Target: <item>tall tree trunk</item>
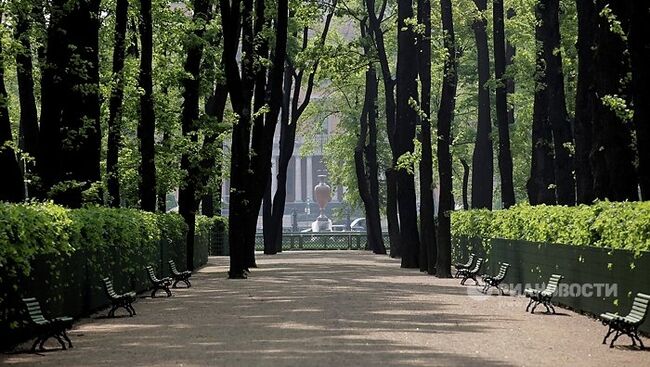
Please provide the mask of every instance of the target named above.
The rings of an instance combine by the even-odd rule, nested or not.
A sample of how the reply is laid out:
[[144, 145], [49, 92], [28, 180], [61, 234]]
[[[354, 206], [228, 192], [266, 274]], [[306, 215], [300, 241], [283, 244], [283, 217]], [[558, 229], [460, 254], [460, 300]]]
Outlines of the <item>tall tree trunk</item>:
[[595, 103], [598, 103], [594, 87], [594, 71], [593, 67], [594, 57], [594, 35], [597, 29], [597, 21], [594, 3], [590, 1], [576, 1], [578, 22], [578, 39], [577, 43], [578, 59], [578, 72], [574, 128], [575, 132], [575, 166], [577, 201], [580, 204], [590, 204], [594, 201], [593, 180], [589, 158], [592, 145], [592, 138], [591, 134]]
[[140, 208], [147, 211], [155, 212], [156, 204], [156, 180], [155, 157], [155, 122], [153, 93], [152, 70], [153, 45], [152, 34], [152, 0], [140, 0], [141, 12], [141, 20], [139, 25], [141, 49], [140, 63], [139, 86], [143, 91], [140, 97], [140, 116], [138, 126], [138, 137], [140, 144], [140, 151], [141, 159], [139, 169], [140, 177], [139, 186]]
[[[385, 110], [387, 130], [387, 134], [392, 155], [392, 166], [396, 164], [398, 157], [395, 135], [396, 133], [396, 120], [395, 81], [391, 73], [387, 53], [385, 48], [384, 35], [381, 25], [383, 18], [383, 12], [378, 18], [376, 11], [375, 0], [365, 0], [366, 7], [368, 11], [369, 26], [377, 52], [384, 86]], [[387, 192], [386, 197], [386, 207], [389, 237], [390, 241], [390, 256], [394, 258], [401, 257], [401, 243], [400, 224], [398, 214], [397, 175], [393, 167], [390, 167], [385, 171]], [[385, 9], [387, 0], [384, 0], [381, 8]]]
[[[440, 187], [438, 215], [438, 227], [436, 273], [438, 277], [446, 278], [451, 277], [451, 213], [454, 209], [453, 196], [453, 187], [452, 160], [450, 148], [452, 142], [451, 127], [454, 117], [455, 104], [457, 85], [457, 65], [455, 35], [454, 31], [452, 5], [451, 0], [440, 0], [442, 27], [444, 34], [444, 45], [446, 53], [440, 106], [438, 111], [437, 148], [440, 182]], [[470, 169], [466, 169], [467, 175]]]
[[[535, 94], [533, 110], [532, 143], [531, 174], [527, 187], [529, 201], [532, 205], [543, 204], [556, 205], [554, 162], [552, 132], [548, 114], [549, 110], [549, 103], [546, 73], [546, 47], [538, 47], [536, 52]], [[537, 21], [535, 28], [535, 38], [538, 45], [544, 44], [544, 26], [540, 11], [536, 10]]]
[[650, 92], [648, 88], [650, 84], [650, 71], [648, 67], [650, 63], [650, 22], [650, 7], [646, 1], [634, 1], [631, 16], [629, 43], [632, 67], [632, 85], [634, 117], [633, 118], [637, 139], [636, 138], [639, 160], [638, 173], [642, 200], [650, 200]]
[[79, 0], [76, 7], [67, 7], [65, 1], [54, 0], [48, 29], [47, 66], [44, 72], [42, 87], [42, 117], [39, 141], [38, 167], [45, 192], [58, 203], [71, 207], [78, 207], [87, 201], [97, 201], [99, 197], [91, 197], [100, 179], [100, 150], [101, 146], [99, 92], [99, 0]]
[[265, 242], [264, 254], [274, 254], [282, 251], [282, 226], [284, 214], [284, 208], [286, 200], [287, 170], [294, 148], [296, 129], [296, 124], [290, 122], [291, 97], [293, 76], [295, 69], [289, 64], [285, 65], [282, 111], [280, 121], [280, 133], [278, 165], [276, 179], [277, 183], [277, 187], [273, 197], [271, 212], [271, 221], [269, 239], [269, 243]]
[[[516, 48], [509, 41], [506, 36], [506, 70], [507, 74], [505, 80], [507, 94], [511, 95], [515, 93], [515, 83], [512, 71], [508, 73], [508, 69], [514, 64], [514, 60], [516, 53]], [[514, 106], [509, 104], [508, 109], [508, 120], [509, 124], [515, 123], [515, 119]], [[511, 19], [516, 16], [516, 12], [514, 8], [509, 8], [507, 11], [507, 19]]]
[[[397, 75], [398, 80], [396, 93], [397, 109], [397, 125], [395, 139], [398, 157], [414, 151], [414, 145], [413, 141], [418, 120], [418, 114], [410, 101], [418, 102], [417, 77], [417, 56], [416, 37], [412, 27], [407, 25], [407, 20], [413, 18], [413, 7], [412, 0], [398, 0], [398, 42]], [[396, 172], [398, 185], [397, 191], [398, 195], [398, 204], [400, 223], [400, 233], [402, 249], [402, 256], [401, 267], [406, 268], [419, 268], [419, 238], [417, 224], [417, 214], [414, 175], [405, 169], [401, 169]]]
[[469, 210], [470, 208], [469, 200], [468, 196], [469, 192], [468, 185], [469, 187], [470, 166], [465, 159], [461, 158], [460, 161], [463, 167], [462, 193], [463, 210]]
[[[620, 83], [626, 79], [630, 70], [629, 59], [626, 52], [627, 46], [623, 34], [618, 34], [617, 27], [612, 26], [610, 21], [618, 21], [624, 33], [628, 26], [628, 19], [630, 2], [622, 0], [609, 1], [597, 0], [598, 27], [595, 37], [596, 46], [595, 50], [594, 75], [596, 93], [600, 100], [596, 102], [592, 133], [593, 141], [591, 155], [592, 172], [594, 177], [594, 192], [596, 197], [600, 199], [608, 199], [613, 201], [638, 200], [638, 189], [636, 172], [633, 165], [634, 154], [631, 148], [631, 132], [626, 121], [617, 112], [615, 107], [607, 99], [613, 98], [620, 102], [627, 103], [627, 85]], [[606, 5], [611, 11], [611, 17], [601, 15]]]
[[429, 274], [435, 274], [437, 252], [433, 187], [433, 164], [431, 134], [431, 5], [430, 0], [418, 0], [417, 10], [418, 24], [424, 25], [424, 31], [418, 39], [419, 52], [418, 65], [418, 71], [421, 88], [420, 110], [422, 111], [420, 140], [422, 145], [422, 156], [419, 164], [420, 192], [420, 252], [419, 265], [421, 271], [425, 271]]
[[107, 187], [109, 196], [108, 203], [111, 207], [120, 207], [120, 184], [118, 167], [119, 151], [121, 144], [121, 133], [122, 105], [124, 93], [124, 83], [125, 43], [128, 13], [128, 0], [117, 0], [116, 4], [115, 17], [114, 43], [112, 72], [114, 81], [111, 91], [109, 107], [107, 149], [106, 164]]
[[492, 209], [493, 185], [493, 146], [491, 136], [490, 90], [487, 84], [490, 78], [490, 67], [487, 28], [487, 20], [484, 13], [487, 9], [487, 0], [473, 0], [480, 13], [475, 16], [472, 25], [475, 36], [477, 51], [478, 79], [478, 97], [479, 101], [478, 112], [478, 123], [472, 163], [472, 193], [471, 198], [472, 208], [481, 208]]
[[[377, 77], [373, 62], [371, 60], [366, 71], [364, 103], [360, 120], [360, 128], [354, 153], [355, 169], [359, 192], [364, 205], [367, 228], [367, 238], [370, 249], [376, 254], [385, 254], [386, 250], [383, 241], [379, 209], [379, 201], [377, 196], [378, 192], [378, 186], [372, 184], [373, 176], [377, 171], [376, 148], [376, 103], [378, 92]], [[362, 37], [366, 38], [365, 22], [361, 22], [361, 29]], [[369, 56], [370, 50], [368, 46], [364, 45], [364, 54]]]
[[545, 77], [549, 103], [548, 116], [553, 135], [556, 197], [559, 205], [575, 205], [575, 181], [573, 175], [574, 165], [571, 150], [573, 146], [573, 138], [570, 123], [567, 112], [564, 85], [564, 76], [562, 68], [562, 63], [559, 22], [559, 0], [542, 0], [537, 8], [541, 13], [541, 23], [543, 39], [542, 46], [545, 50]]
[[[15, 150], [13, 149], [14, 143], [12, 134], [8, 108], [8, 97], [4, 80], [4, 55], [1, 42], [0, 44], [0, 172], [2, 172], [3, 178], [0, 182], [0, 201], [15, 202], [21, 202], [24, 198], [24, 192], [23, 179], [20, 167], [16, 158]], [[0, 10], [0, 20], [2, 17], [2, 10]]]
[[[199, 116], [200, 82], [200, 72], [204, 46], [203, 36], [205, 32], [205, 25], [210, 20], [210, 0], [194, 0], [193, 5], [194, 10], [193, 21], [196, 25], [203, 24], [195, 29], [192, 36], [194, 41], [188, 43], [187, 52], [184, 68], [189, 77], [183, 79], [183, 105], [181, 119], [181, 128], [183, 136], [189, 139], [192, 144], [198, 144]], [[187, 248], [187, 269], [194, 270], [194, 229], [195, 217], [198, 209], [202, 188], [199, 182], [200, 166], [200, 157], [185, 151], [181, 157], [181, 171], [185, 171], [185, 178], [179, 190], [179, 212], [190, 228], [186, 242]], [[145, 48], [143, 43], [143, 54]]]
[[[265, 253], [272, 254], [281, 251], [282, 241], [282, 219], [284, 215], [284, 210], [286, 195], [286, 180], [288, 165], [293, 153], [295, 138], [296, 127], [300, 118], [310, 103], [315, 81], [315, 76], [321, 60], [317, 59], [311, 67], [308, 73], [306, 87], [303, 93], [302, 86], [305, 69], [300, 70], [295, 77], [295, 83], [293, 87], [293, 92], [290, 105], [285, 99], [287, 95], [291, 90], [291, 84], [290, 75], [284, 74], [284, 83], [289, 82], [289, 88], [285, 87], [284, 92], [280, 88], [275, 95], [281, 103], [277, 105], [290, 106], [290, 120], [283, 113], [282, 120], [280, 142], [280, 154], [278, 168], [278, 183], [275, 196], [272, 204], [271, 219], [271, 233], [264, 236], [275, 243], [265, 246]], [[325, 43], [338, 2], [333, 0], [330, 11], [326, 17], [323, 29], [318, 41], [322, 47]], [[302, 50], [307, 50], [309, 34], [308, 28], [304, 27], [303, 32]], [[288, 67], [294, 74], [294, 67]], [[283, 124], [289, 120], [289, 127]], [[303, 100], [300, 102], [301, 95]]]
[[[36, 102], [34, 94], [34, 87], [32, 53], [31, 38], [30, 39], [31, 23], [33, 22], [31, 14], [38, 5], [33, 6], [27, 2], [21, 2], [17, 14], [15, 36], [21, 48], [16, 54], [16, 63], [20, 110], [19, 139], [19, 148], [32, 159], [36, 157], [38, 148], [38, 139], [39, 129]], [[26, 162], [24, 174], [29, 181], [33, 182], [34, 162]], [[32, 184], [29, 184], [29, 191], [31, 196]]]
[[499, 143], [498, 162], [501, 181], [501, 200], [503, 208], [508, 208], [515, 204], [515, 199], [513, 177], [513, 164], [510, 144], [507, 93], [508, 82], [505, 77], [506, 65], [506, 48], [503, 0], [493, 0], [493, 34], [495, 75], [497, 83], [496, 90], [496, 109]]

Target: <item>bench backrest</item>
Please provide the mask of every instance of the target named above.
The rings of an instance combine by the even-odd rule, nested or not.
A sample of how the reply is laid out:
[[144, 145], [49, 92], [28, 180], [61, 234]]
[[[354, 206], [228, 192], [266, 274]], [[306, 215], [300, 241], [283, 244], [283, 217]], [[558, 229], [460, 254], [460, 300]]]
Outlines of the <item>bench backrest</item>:
[[478, 273], [482, 264], [484, 260], [484, 259], [479, 257], [476, 262], [476, 263], [472, 269], [468, 271], [471, 273]]
[[506, 263], [502, 263], [499, 270], [498, 274], [493, 278], [496, 280], [503, 280], [505, 277], [510, 266], [510, 264]]
[[118, 296], [114, 289], [112, 281], [108, 278], [103, 278], [103, 282], [104, 288], [108, 297], [112, 299], [117, 298], [118, 298]]
[[176, 274], [180, 273], [177, 268], [174, 261], [173, 260], [169, 260], [168, 262], [170, 267], [171, 272], [175, 274]]
[[44, 316], [41, 308], [39, 303], [36, 298], [23, 298], [22, 300], [29, 314], [30, 320], [34, 323], [39, 324], [37, 323], [42, 323], [47, 321]]
[[149, 277], [152, 282], [157, 282], [159, 281], [156, 275], [152, 266], [146, 266], [146, 269]]
[[550, 278], [544, 291], [544, 293], [548, 293], [552, 294], [556, 291], [559, 284], [560, 280], [564, 278], [564, 276], [557, 274], [553, 274]]
[[476, 255], [475, 253], [471, 253], [467, 262], [464, 264], [463, 265], [464, 268], [470, 268], [473, 264], [476, 257]]
[[650, 295], [642, 293], [638, 293], [635, 298], [630, 313], [626, 316], [626, 320], [632, 323], [641, 324], [646, 318], [648, 311], [648, 306], [650, 302]]

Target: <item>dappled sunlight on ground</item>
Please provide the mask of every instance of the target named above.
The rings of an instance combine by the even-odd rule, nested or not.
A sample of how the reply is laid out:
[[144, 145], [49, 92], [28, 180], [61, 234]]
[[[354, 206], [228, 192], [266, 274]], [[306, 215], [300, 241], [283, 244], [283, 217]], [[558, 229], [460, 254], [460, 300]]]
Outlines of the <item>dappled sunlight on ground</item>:
[[[460, 286], [458, 279], [437, 279], [413, 270], [399, 269], [399, 260], [357, 251], [289, 252], [273, 256], [258, 255], [258, 266], [247, 280], [226, 280], [228, 258], [211, 258], [209, 264], [193, 276], [192, 289], [176, 289], [172, 298], [141, 298], [135, 305], [138, 316], [109, 319], [92, 317], [78, 321], [70, 333], [75, 347], [68, 351], [51, 351], [36, 355], [19, 352], [0, 356], [0, 364], [24, 366], [237, 366], [415, 366], [460, 365], [500, 366], [521, 365], [646, 365], [650, 360], [650, 352], [619, 347], [611, 349], [601, 344], [605, 328], [593, 319], [565, 310], [557, 310], [567, 316], [532, 315], [525, 312], [526, 301], [520, 297], [470, 297], [472, 288]], [[544, 358], [531, 360], [531, 355], [544, 354]], [[620, 344], [629, 344], [628, 340], [621, 338]], [[56, 343], [47, 343], [53, 349]]]

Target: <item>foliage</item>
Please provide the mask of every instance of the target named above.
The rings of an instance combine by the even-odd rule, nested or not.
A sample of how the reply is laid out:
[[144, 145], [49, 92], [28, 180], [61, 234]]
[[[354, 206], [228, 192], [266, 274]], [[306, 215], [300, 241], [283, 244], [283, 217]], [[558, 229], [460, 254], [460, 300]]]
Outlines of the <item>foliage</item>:
[[[31, 261], [38, 256], [66, 256], [78, 251], [86, 251], [99, 252], [115, 246], [142, 254], [147, 251], [157, 249], [161, 240], [166, 240], [173, 243], [183, 243], [187, 226], [178, 214], [154, 214], [132, 209], [113, 209], [98, 207], [89, 207], [81, 209], [67, 209], [51, 203], [36, 203], [12, 205], [0, 202], [0, 269], [11, 275], [29, 275], [31, 270]], [[128, 260], [130, 254], [122, 252], [121, 256]]]
[[500, 238], [583, 246], [591, 246], [636, 251], [650, 251], [650, 202], [614, 202], [602, 201], [590, 206], [582, 205], [575, 207], [519, 204], [507, 210], [490, 211], [484, 210], [456, 211], [452, 213], [452, 235], [457, 238], [461, 236], [481, 238]]

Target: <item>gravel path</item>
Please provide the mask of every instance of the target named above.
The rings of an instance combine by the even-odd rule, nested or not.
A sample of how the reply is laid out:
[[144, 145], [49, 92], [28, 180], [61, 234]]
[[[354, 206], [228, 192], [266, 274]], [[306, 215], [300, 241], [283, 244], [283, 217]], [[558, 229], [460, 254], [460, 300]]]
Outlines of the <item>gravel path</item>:
[[457, 279], [439, 279], [399, 268], [399, 261], [356, 251], [330, 251], [326, 252], [290, 252], [272, 257], [259, 255], [258, 266], [248, 280], [226, 280], [227, 258], [211, 258], [209, 264], [193, 276], [193, 288], [177, 290], [173, 298], [141, 298], [135, 305], [138, 316], [109, 319], [93, 317], [78, 321], [69, 335], [76, 347], [67, 351], [53, 350], [37, 355], [20, 352], [0, 356], [0, 364], [23, 366], [246, 366], [356, 366], [421, 366], [454, 365], [509, 366], [646, 366], [650, 365], [650, 347], [644, 351], [629, 349], [630, 340], [626, 336], [619, 339], [622, 346], [611, 349], [600, 343], [606, 328], [593, 319], [562, 309], [555, 316], [525, 313], [526, 300], [521, 297], [477, 297], [473, 287], [459, 286]]

